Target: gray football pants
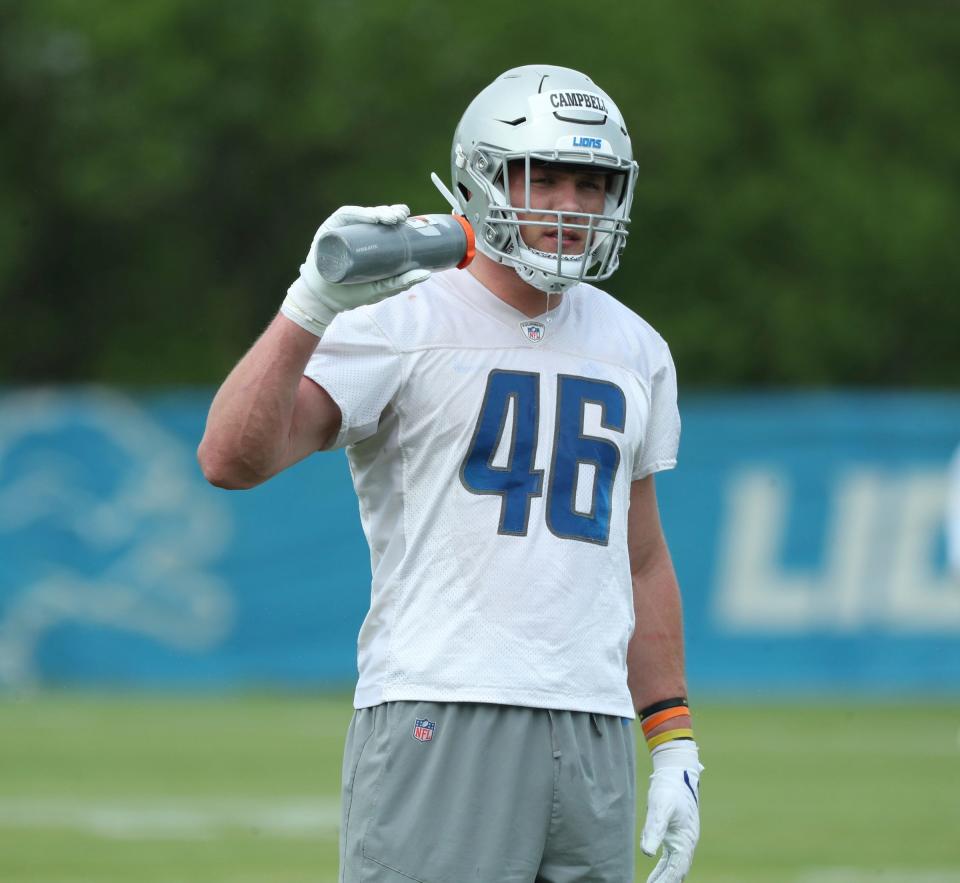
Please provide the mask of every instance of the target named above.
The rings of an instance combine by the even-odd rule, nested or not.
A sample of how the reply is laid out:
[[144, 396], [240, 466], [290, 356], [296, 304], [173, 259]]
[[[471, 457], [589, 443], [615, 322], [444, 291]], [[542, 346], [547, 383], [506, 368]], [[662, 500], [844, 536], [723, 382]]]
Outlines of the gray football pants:
[[344, 756], [340, 845], [340, 883], [616, 883], [633, 881], [635, 814], [635, 765], [633, 729], [618, 717], [520, 707], [465, 703], [394, 702], [356, 711], [349, 729]]

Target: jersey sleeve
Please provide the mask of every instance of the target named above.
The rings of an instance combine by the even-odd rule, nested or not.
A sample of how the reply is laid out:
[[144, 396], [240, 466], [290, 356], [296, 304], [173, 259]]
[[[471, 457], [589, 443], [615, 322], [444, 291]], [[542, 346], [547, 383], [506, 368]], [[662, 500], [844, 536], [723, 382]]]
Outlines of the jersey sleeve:
[[677, 381], [674, 363], [667, 344], [661, 339], [662, 353], [650, 378], [650, 411], [639, 457], [636, 459], [632, 479], [636, 480], [658, 471], [670, 469], [676, 466], [680, 434], [680, 418], [677, 403]]
[[359, 309], [339, 314], [330, 325], [304, 369], [304, 374], [322, 387], [338, 405], [342, 416], [340, 430], [331, 447], [341, 448], [366, 439], [377, 431], [381, 414], [399, 389], [402, 370], [400, 354], [365, 310]]

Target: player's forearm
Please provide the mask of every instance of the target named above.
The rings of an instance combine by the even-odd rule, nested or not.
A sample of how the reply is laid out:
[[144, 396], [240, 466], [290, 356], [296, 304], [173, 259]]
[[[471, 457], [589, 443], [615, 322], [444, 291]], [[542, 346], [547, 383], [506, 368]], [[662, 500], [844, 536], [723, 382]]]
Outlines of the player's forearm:
[[[627, 650], [628, 681], [635, 708], [639, 710], [665, 699], [687, 696], [684, 663], [682, 613], [679, 588], [667, 547], [662, 540], [654, 544], [646, 561], [634, 565], [633, 577], [636, 626]], [[681, 719], [670, 721], [675, 726], [685, 725]]]
[[279, 314], [263, 334], [230, 373], [218, 391], [211, 406], [204, 435], [198, 450], [198, 460], [207, 479], [217, 486], [235, 489], [251, 487], [274, 475], [287, 458], [298, 388], [305, 366], [317, 344], [317, 338]]

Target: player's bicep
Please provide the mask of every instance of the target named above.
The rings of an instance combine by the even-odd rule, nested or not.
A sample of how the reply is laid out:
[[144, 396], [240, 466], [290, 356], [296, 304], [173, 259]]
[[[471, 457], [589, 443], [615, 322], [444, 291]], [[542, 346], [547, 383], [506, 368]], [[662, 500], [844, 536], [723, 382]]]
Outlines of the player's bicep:
[[326, 390], [316, 382], [305, 376], [300, 379], [288, 440], [287, 453], [281, 468], [285, 468], [303, 459], [316, 451], [328, 448], [334, 441], [339, 433], [341, 422], [341, 412], [339, 407]]

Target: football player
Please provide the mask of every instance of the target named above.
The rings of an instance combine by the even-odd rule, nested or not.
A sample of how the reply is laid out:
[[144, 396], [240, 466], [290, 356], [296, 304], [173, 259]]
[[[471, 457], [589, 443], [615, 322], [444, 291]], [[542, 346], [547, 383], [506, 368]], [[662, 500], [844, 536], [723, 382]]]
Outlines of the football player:
[[680, 430], [674, 366], [666, 343], [643, 319], [592, 284], [613, 275], [626, 242], [637, 169], [623, 117], [611, 98], [584, 74], [561, 67], [531, 64], [503, 73], [471, 102], [453, 136], [450, 198], [475, 231], [478, 255], [465, 270], [411, 271], [372, 284], [330, 284], [315, 268], [316, 239], [328, 230], [351, 223], [399, 224], [409, 216], [405, 205], [339, 209], [323, 224], [275, 320], [226, 379], [213, 402], [198, 456], [206, 477], [221, 488], [250, 488], [316, 451], [346, 447], [371, 555], [372, 599], [358, 641], [359, 677], [343, 766], [341, 881], [621, 882], [634, 879], [635, 720], [638, 716], [653, 760], [641, 850], [662, 855], [648, 878], [653, 883], [679, 883], [688, 873], [699, 834], [699, 760], [686, 696], [680, 594], [658, 515], [653, 474], [675, 466]]

